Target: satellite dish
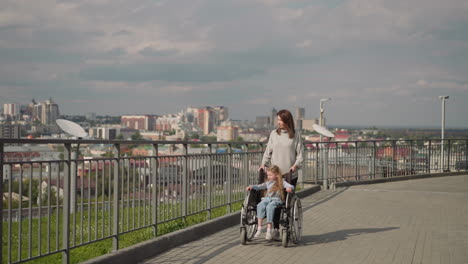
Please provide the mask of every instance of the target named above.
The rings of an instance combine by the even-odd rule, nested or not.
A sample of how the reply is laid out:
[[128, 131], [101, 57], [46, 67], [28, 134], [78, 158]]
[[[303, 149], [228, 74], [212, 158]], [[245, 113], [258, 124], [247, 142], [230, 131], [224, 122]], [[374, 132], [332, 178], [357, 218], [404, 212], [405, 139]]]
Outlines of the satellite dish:
[[59, 127], [64, 131], [78, 138], [83, 138], [88, 136], [88, 135], [82, 127], [76, 123], [73, 122], [68, 120], [62, 119], [57, 119], [56, 122]]
[[326, 128], [316, 124], [312, 124], [314, 125], [312, 126], [315, 131], [320, 134], [327, 137], [334, 137], [334, 134], [328, 130]]

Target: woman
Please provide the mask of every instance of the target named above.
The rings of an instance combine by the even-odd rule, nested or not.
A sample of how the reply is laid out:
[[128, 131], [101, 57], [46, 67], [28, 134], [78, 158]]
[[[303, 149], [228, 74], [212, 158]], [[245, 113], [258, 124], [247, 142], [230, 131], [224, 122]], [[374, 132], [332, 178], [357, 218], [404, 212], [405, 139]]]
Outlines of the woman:
[[[291, 171], [293, 172], [289, 183], [296, 187], [298, 177], [297, 170], [301, 166], [303, 159], [303, 145], [301, 137], [295, 130], [293, 117], [289, 110], [282, 109], [277, 114], [277, 122], [278, 128], [272, 131], [270, 134], [267, 146], [263, 156], [262, 162], [260, 168], [264, 170], [268, 165], [273, 164], [279, 167], [280, 171], [284, 173], [283, 178], [287, 179], [286, 175]], [[278, 240], [279, 238], [279, 210], [276, 210], [274, 220], [274, 226], [273, 239]]]
[[277, 114], [277, 122], [278, 128], [272, 131], [270, 134], [267, 146], [265, 151], [263, 157], [260, 169], [265, 169], [265, 167], [271, 164], [274, 164], [278, 166], [282, 172], [286, 172], [293, 171], [292, 178], [290, 183], [295, 186], [297, 182], [297, 169], [301, 166], [303, 159], [303, 145], [301, 137], [295, 130], [293, 118], [292, 114], [287, 110], [280, 110]]

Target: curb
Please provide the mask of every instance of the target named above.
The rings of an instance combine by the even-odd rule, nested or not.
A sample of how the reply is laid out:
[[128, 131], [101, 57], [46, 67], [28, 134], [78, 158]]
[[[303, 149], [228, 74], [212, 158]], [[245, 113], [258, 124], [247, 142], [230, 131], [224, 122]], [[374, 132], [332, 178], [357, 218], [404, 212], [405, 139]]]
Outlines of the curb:
[[458, 172], [447, 172], [428, 174], [423, 174], [407, 176], [398, 176], [386, 178], [367, 180], [355, 182], [347, 182], [335, 183], [335, 187], [346, 187], [356, 185], [360, 185], [373, 184], [390, 182], [401, 181], [417, 179], [430, 178], [440, 177], [453, 176], [466, 175], [467, 171], [462, 171]]
[[[240, 212], [236, 212], [207, 221], [173, 232], [154, 238], [114, 252], [91, 259], [81, 263], [88, 264], [92, 264], [111, 263], [115, 264], [134, 263], [140, 262], [158, 255], [166, 251], [178, 246], [194, 241], [236, 225], [240, 224]], [[320, 190], [320, 186], [317, 185], [303, 190], [296, 193], [298, 197], [303, 198], [312, 194]]]

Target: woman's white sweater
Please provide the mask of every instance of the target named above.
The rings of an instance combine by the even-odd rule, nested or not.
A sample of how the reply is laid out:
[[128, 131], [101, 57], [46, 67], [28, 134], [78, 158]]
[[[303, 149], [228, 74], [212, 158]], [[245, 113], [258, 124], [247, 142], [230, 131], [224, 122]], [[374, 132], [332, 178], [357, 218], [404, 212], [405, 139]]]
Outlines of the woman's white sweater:
[[[295, 136], [293, 138], [289, 138], [289, 135], [286, 130], [282, 130], [280, 136], [274, 129], [270, 134], [269, 140], [265, 151], [263, 156], [262, 165], [268, 166], [271, 165], [275, 165], [279, 167], [282, 174], [288, 173], [291, 167], [295, 164], [298, 168], [302, 165], [303, 157], [303, 145], [302, 140], [299, 134], [295, 132]], [[297, 173], [293, 173], [292, 179], [297, 178]]]

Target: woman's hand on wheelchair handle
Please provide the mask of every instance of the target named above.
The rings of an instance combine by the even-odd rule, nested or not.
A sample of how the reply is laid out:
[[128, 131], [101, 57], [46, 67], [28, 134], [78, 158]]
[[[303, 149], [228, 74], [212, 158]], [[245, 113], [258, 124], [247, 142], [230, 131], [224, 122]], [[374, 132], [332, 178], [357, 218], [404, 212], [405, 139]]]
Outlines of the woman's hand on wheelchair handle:
[[252, 190], [252, 186], [248, 186], [246, 189], [246, 191], [248, 191]]
[[292, 188], [286, 188], [286, 192], [291, 193], [293, 191]]
[[295, 165], [294, 165], [290, 168], [290, 172], [295, 172], [297, 170], [297, 166]]

